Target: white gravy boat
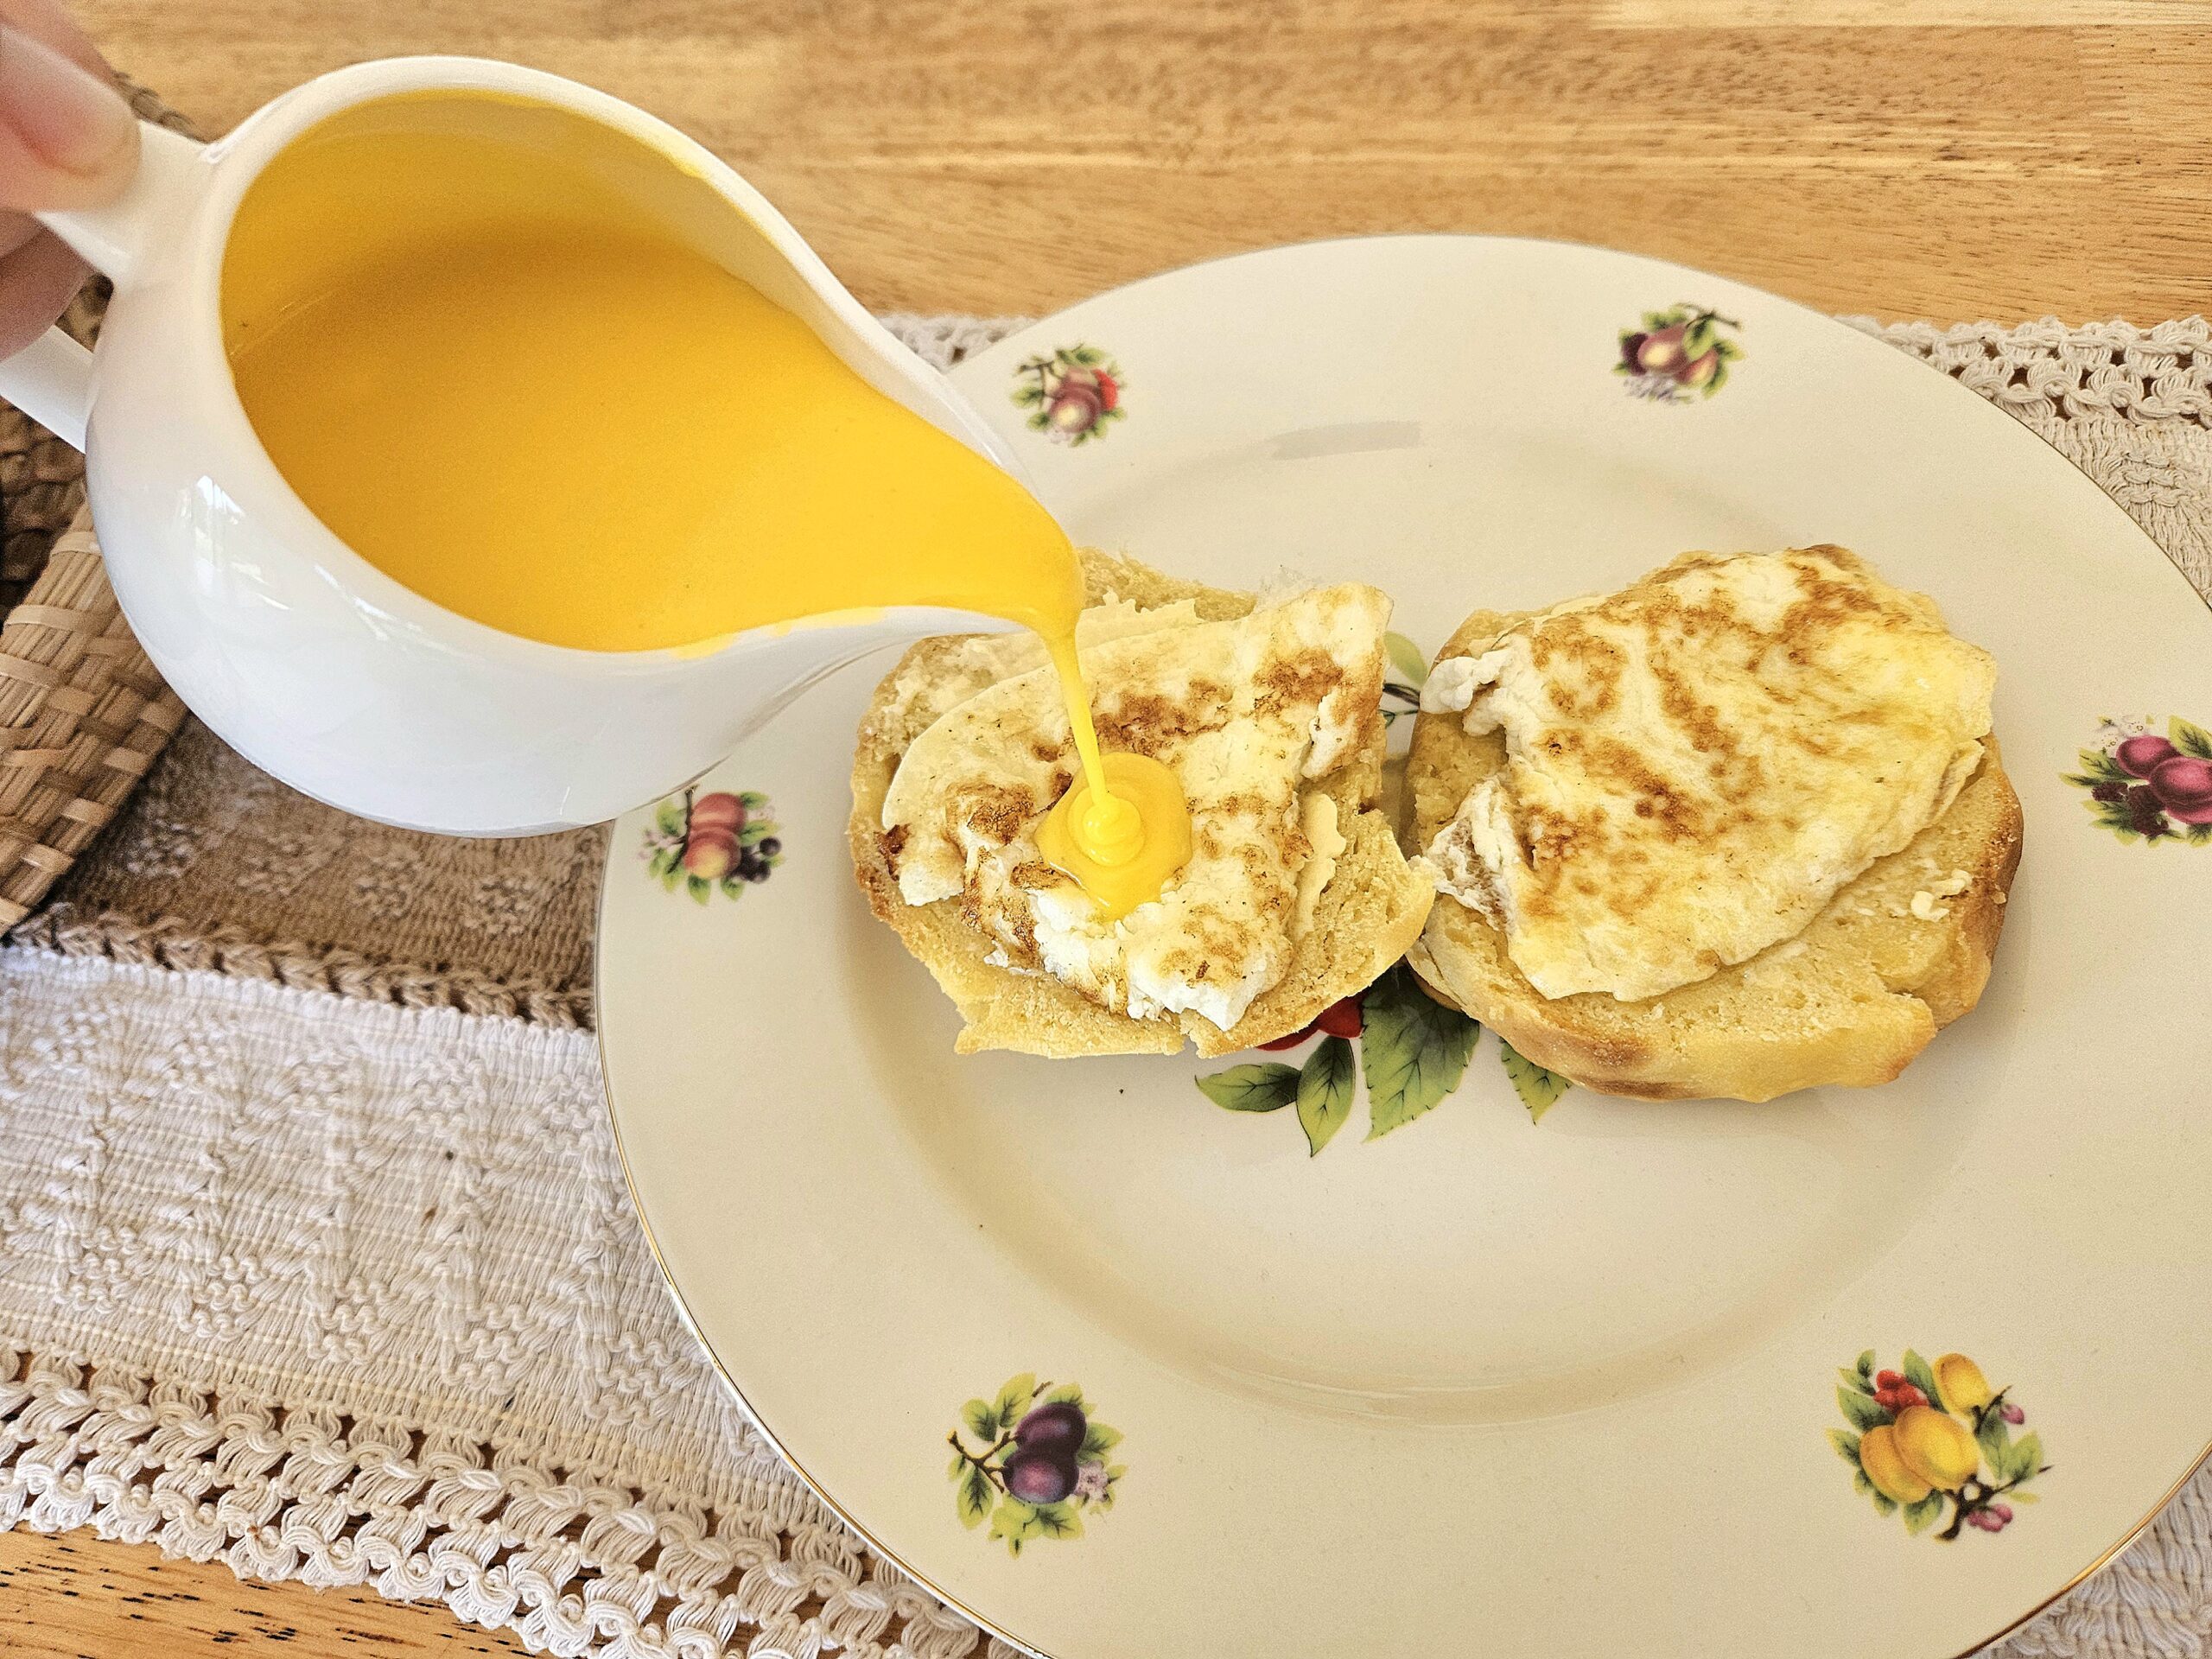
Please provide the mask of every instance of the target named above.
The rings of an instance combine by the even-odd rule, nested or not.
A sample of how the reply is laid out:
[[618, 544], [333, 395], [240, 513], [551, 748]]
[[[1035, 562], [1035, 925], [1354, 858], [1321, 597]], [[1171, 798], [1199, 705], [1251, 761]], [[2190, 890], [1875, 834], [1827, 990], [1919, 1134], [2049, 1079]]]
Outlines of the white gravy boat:
[[86, 452], [92, 508], [115, 589], [134, 631], [164, 677], [198, 715], [245, 756], [295, 787], [346, 810], [410, 827], [469, 835], [527, 833], [598, 822], [677, 787], [713, 764], [806, 683], [890, 641], [1010, 624], [942, 608], [902, 608], [745, 632], [715, 649], [601, 652], [552, 646], [499, 632], [444, 609], [383, 575], [331, 533], [289, 486], [257, 439], [236, 391], [223, 349], [219, 287], [223, 255], [238, 203], [266, 163], [308, 130], [342, 110], [396, 94], [461, 91], [491, 97], [422, 105], [509, 138], [575, 115], [628, 137], [592, 164], [661, 224], [804, 321], [842, 360], [879, 391], [1018, 476], [1012, 454], [944, 380], [872, 319], [766, 200], [697, 143], [624, 102], [562, 79], [495, 61], [426, 57], [366, 63], [329, 73], [280, 97], [207, 147], [149, 125], [138, 173], [123, 200], [106, 209], [41, 217], [116, 285], [95, 354], [54, 331], [0, 366], [0, 394]]

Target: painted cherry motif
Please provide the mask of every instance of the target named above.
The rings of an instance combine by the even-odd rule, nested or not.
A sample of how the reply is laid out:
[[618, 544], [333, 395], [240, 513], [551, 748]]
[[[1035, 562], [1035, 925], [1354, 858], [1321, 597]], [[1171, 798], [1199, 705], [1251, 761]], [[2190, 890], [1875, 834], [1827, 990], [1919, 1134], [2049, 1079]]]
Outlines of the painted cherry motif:
[[1309, 1023], [1293, 1033], [1256, 1046], [1262, 1050], [1273, 1052], [1295, 1047], [1318, 1033], [1352, 1039], [1359, 1038], [1363, 1029], [1363, 1004], [1364, 991], [1342, 999], [1326, 1007]]

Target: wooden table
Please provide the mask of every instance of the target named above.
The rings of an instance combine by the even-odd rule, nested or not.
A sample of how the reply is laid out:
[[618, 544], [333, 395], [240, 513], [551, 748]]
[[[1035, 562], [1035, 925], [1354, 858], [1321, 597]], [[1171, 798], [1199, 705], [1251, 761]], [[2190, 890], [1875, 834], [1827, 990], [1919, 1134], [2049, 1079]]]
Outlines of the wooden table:
[[[1408, 228], [1515, 232], [1607, 243], [1696, 264], [1830, 309], [1897, 317], [2156, 321], [2205, 309], [2212, 292], [2212, 0], [372, 0], [276, 8], [260, 0], [79, 0], [104, 48], [213, 133], [302, 78], [356, 59], [423, 50], [505, 56], [588, 81], [651, 108], [702, 137], [779, 203], [867, 303], [883, 308], [1039, 312], [1166, 265], [1289, 239]], [[0, 1535], [0, 1655], [196, 1657], [236, 1644], [283, 1641], [292, 1656], [522, 1653], [512, 1637], [463, 1630], [443, 1611], [237, 1580], [223, 1566], [162, 1561], [152, 1548]]]

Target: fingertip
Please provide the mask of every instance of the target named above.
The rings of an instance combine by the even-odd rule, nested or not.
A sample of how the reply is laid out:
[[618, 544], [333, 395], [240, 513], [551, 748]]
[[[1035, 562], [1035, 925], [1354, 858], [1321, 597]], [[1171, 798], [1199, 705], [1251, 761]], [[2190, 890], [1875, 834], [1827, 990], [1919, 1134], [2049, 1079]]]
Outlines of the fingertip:
[[89, 267], [57, 238], [42, 233], [0, 258], [0, 359], [12, 355], [30, 344], [62, 314], [90, 274]]
[[11, 138], [30, 164], [2, 170], [16, 175], [5, 181], [9, 200], [0, 205], [30, 210], [85, 206], [112, 199], [126, 186], [137, 165], [139, 143], [137, 118], [111, 80], [90, 72], [46, 42], [6, 22], [0, 22], [0, 135]]

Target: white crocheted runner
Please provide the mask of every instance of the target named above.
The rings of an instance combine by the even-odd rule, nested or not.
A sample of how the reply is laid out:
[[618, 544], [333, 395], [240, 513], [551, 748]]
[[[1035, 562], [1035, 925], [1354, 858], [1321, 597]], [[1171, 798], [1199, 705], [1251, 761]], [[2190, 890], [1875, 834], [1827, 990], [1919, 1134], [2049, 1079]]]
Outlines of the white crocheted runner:
[[[978, 1650], [982, 1634], [867, 1549], [815, 1503], [743, 1419], [671, 1311], [631, 1211], [607, 1128], [590, 1036], [514, 1019], [390, 1006], [283, 985], [18, 949], [0, 952], [0, 1526], [85, 1527], [266, 1578], [371, 1586], [390, 1598], [435, 1601], [562, 1656], [847, 1655], [946, 1659]], [[1998, 402], [2088, 469], [2212, 594], [2212, 334], [2200, 321], [2150, 330], [1904, 327], [1880, 332]], [[2212, 1477], [2202, 1473], [2133, 1549], [1995, 1650], [2007, 1656], [2201, 1655], [2212, 1644]], [[1004, 329], [974, 319], [904, 319], [899, 329], [940, 363]], [[758, 1342], [804, 1341], [804, 1332], [761, 1331]]]

